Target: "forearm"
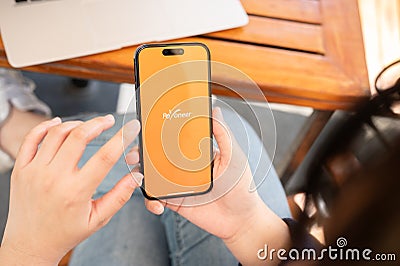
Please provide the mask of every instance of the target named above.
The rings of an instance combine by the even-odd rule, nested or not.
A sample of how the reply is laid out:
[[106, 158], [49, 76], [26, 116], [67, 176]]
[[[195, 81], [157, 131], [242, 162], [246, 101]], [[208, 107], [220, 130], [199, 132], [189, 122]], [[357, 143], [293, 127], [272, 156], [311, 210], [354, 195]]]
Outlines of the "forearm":
[[[226, 245], [234, 255], [244, 266], [249, 265], [276, 265], [280, 263], [279, 259], [277, 258], [276, 254], [279, 249], [288, 249], [290, 245], [290, 237], [288, 228], [284, 221], [270, 210], [268, 207], [262, 204], [255, 218], [243, 225], [243, 227], [240, 232], [230, 239], [224, 240]], [[271, 259], [270, 255], [271, 251], [275, 253]]]
[[23, 252], [20, 252], [11, 248], [10, 248], [2, 246], [0, 248], [0, 266], [26, 266], [34, 265], [41, 266], [53, 266], [58, 264], [58, 262], [50, 261], [47, 260], [43, 258], [35, 256], [36, 255], [30, 255]]
[[34, 127], [40, 123], [48, 119], [46, 116], [40, 115], [35, 113], [29, 112], [20, 111], [16, 108], [12, 108], [10, 115], [5, 124], [1, 126], [0, 131], [0, 148], [4, 149], [11, 157], [15, 159], [19, 149], [23, 141], [26, 134]]

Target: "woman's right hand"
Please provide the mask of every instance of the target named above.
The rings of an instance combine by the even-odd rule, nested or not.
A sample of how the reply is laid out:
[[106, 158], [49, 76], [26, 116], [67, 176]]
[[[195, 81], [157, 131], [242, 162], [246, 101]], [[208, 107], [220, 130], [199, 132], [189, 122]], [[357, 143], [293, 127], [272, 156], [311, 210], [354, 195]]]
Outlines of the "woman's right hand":
[[[140, 129], [140, 123], [135, 119], [124, 126], [125, 134], [120, 130], [105, 144], [80, 169], [78, 166], [87, 144], [106, 130], [113, 126], [115, 121], [112, 115], [102, 116], [85, 122], [73, 121], [62, 123], [59, 118], [44, 122], [32, 129], [25, 139], [19, 151], [11, 178], [10, 207], [8, 219], [0, 252], [0, 265], [54, 265], [72, 248], [105, 225], [112, 217], [129, 199], [134, 191], [140, 184], [141, 174], [128, 174], [120, 179], [113, 189], [98, 199], [93, 199], [92, 196], [98, 186], [121, 156], [125, 148], [134, 140]], [[130, 156], [131, 160], [135, 161], [134, 157]]]

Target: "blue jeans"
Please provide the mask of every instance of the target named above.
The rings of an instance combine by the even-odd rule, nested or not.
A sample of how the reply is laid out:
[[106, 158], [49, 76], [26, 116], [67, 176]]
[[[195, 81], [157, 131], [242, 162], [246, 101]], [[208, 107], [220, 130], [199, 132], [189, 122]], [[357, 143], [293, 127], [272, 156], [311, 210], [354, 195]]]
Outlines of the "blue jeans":
[[[237, 260], [226, 247], [222, 240], [206, 232], [174, 212], [166, 209], [163, 215], [157, 216], [147, 211], [144, 205], [144, 198], [138, 189], [126, 205], [121, 209], [106, 226], [75, 248], [70, 262], [70, 266], [89, 265], [105, 265], [109, 266], [140, 265], [238, 265]], [[280, 217], [290, 217], [290, 213], [283, 188], [260, 139], [251, 126], [234, 112], [223, 109], [224, 118], [244, 151], [248, 156], [250, 167], [257, 183], [262, 183], [258, 188], [258, 192], [266, 204]], [[95, 197], [99, 197], [111, 189], [116, 182], [129, 171], [122, 157], [98, 188]], [[116, 125], [89, 144], [81, 162], [82, 164], [86, 161], [121, 127], [123, 118], [116, 115]], [[136, 117], [132, 114], [129, 120]], [[85, 120], [91, 118], [85, 116]], [[265, 175], [265, 181], [261, 182]]]

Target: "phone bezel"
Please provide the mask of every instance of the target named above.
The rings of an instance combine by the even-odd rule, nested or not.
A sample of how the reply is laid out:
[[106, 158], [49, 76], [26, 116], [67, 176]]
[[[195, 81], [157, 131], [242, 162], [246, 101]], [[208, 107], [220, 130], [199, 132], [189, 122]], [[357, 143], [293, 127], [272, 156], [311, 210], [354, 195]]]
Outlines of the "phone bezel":
[[[134, 57], [134, 71], [135, 85], [136, 105], [136, 109], [137, 119], [142, 123], [141, 115], [140, 92], [139, 64], [139, 58], [140, 52], [144, 50], [144, 49], [153, 48], [177, 46], [199, 46], [203, 47], [206, 51], [207, 55], [208, 67], [208, 82], [209, 110], [209, 117], [210, 138], [212, 138], [213, 127], [212, 126], [212, 109], [211, 86], [211, 57], [209, 48], [205, 44], [197, 42], [191, 42], [183, 43], [179, 42], [181, 43], [144, 44], [138, 47], [135, 52]], [[192, 193], [180, 193], [172, 195], [168, 195], [157, 197], [150, 196], [145, 189], [145, 183], [146, 177], [144, 177], [141, 187], [140, 187], [143, 194], [146, 198], [150, 200], [154, 200], [176, 198], [192, 196], [205, 194], [211, 191], [213, 187], [213, 170], [214, 166], [213, 149], [213, 144], [211, 141], [210, 146], [210, 165], [211, 163], [210, 172], [210, 186], [204, 191]], [[139, 140], [139, 149], [140, 159], [139, 170], [144, 176], [144, 162], [142, 161], [143, 156], [142, 131], [141, 129], [138, 136]]]

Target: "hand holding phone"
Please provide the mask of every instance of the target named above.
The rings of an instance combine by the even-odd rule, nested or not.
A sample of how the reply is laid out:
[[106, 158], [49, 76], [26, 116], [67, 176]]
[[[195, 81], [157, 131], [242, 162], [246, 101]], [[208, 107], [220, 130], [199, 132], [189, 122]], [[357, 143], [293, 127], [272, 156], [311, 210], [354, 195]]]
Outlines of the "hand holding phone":
[[[256, 191], [249, 190], [253, 181], [252, 174], [248, 166], [246, 157], [224, 121], [220, 110], [216, 108], [213, 113], [213, 132], [219, 148], [215, 155], [214, 166], [214, 172], [215, 180], [213, 190], [208, 194], [196, 196], [196, 202], [204, 202], [194, 206], [190, 204], [192, 198], [168, 199], [160, 201], [146, 201], [147, 210], [159, 215], [163, 212], [164, 206], [174, 211], [202, 229], [222, 239], [234, 256], [244, 265], [263, 265], [267, 262], [257, 258], [257, 251], [267, 243], [271, 247], [277, 250], [281, 248], [289, 248], [290, 238], [286, 224], [270, 209], [264, 203]], [[227, 189], [226, 183], [235, 183], [231, 189]], [[276, 264], [281, 261], [271, 262]]]

